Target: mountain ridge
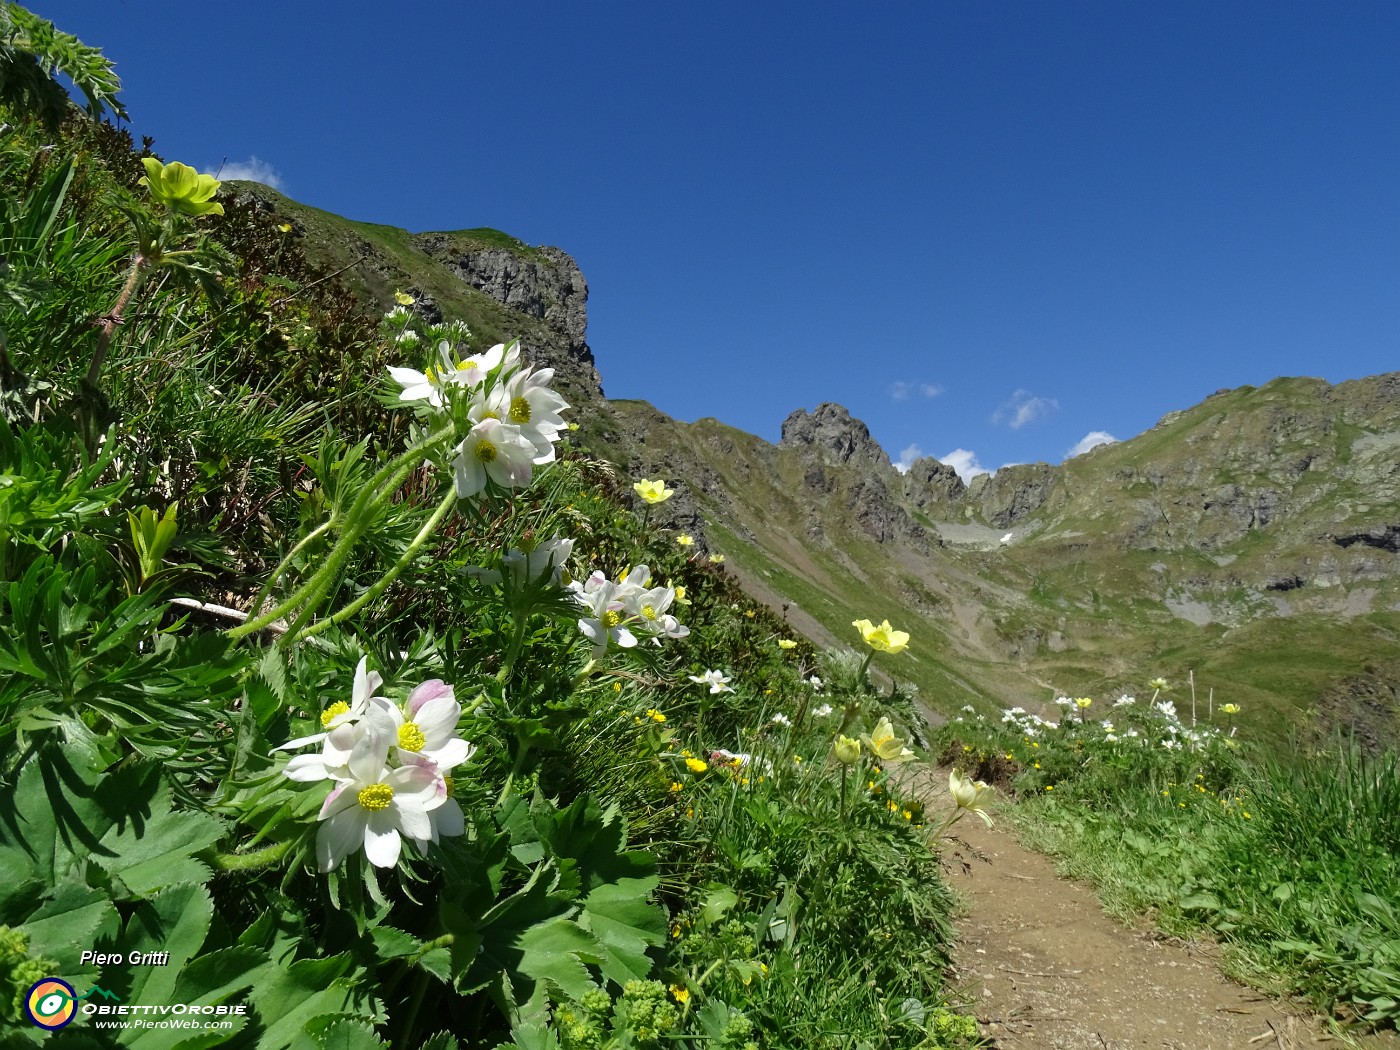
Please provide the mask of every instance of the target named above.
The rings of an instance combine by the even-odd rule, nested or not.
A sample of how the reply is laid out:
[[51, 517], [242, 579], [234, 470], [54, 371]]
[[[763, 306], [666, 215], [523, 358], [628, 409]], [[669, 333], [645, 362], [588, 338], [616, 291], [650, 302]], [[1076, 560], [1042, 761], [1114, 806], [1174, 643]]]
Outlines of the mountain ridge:
[[607, 400], [586, 331], [587, 283], [571, 258], [559, 248], [531, 247], [494, 229], [420, 234], [354, 223], [241, 183], [269, 211], [293, 221], [309, 255], [327, 268], [343, 268], [368, 309], [384, 310], [395, 290], [407, 290], [424, 316], [465, 320], [483, 342], [518, 336], [538, 362], [555, 368], [581, 428], [575, 439], [634, 477], [664, 476], [677, 494], [653, 514], [658, 525], [692, 535], [697, 558], [720, 553], [751, 594], [783, 611], [795, 628], [822, 644], [848, 644], [851, 618], [899, 619], [915, 636], [900, 672], [920, 688], [929, 709], [955, 718], [957, 707], [1043, 704], [1053, 693], [1105, 693], [1163, 673], [1194, 678], [1241, 703], [1263, 733], [1362, 725], [1375, 741], [1397, 737], [1400, 704], [1386, 686], [1400, 665], [1400, 575], [1400, 372], [1332, 384], [1303, 376], [1218, 391], [1194, 406], [1168, 412], [1148, 431], [1062, 462], [1011, 465], [964, 483], [951, 467], [925, 456], [901, 474], [861, 421], [833, 401], [789, 412], [776, 445], [710, 418], [684, 424], [643, 401]]

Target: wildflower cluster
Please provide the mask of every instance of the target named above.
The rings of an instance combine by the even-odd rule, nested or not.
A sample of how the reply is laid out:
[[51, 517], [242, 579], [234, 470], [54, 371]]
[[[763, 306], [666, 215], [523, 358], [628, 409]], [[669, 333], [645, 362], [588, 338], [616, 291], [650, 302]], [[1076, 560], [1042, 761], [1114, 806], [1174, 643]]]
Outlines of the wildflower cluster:
[[593, 644], [593, 658], [598, 659], [604, 654], [610, 642], [622, 648], [637, 646], [639, 634], [659, 645], [662, 638], [678, 639], [688, 636], [690, 630], [668, 611], [678, 595], [674, 586], [653, 587], [650, 569], [645, 565], [638, 565], [614, 582], [597, 570], [583, 582], [572, 582], [568, 587], [575, 601], [584, 608], [586, 615], [578, 620], [579, 629]]
[[508, 490], [529, 485], [534, 467], [555, 461], [555, 443], [567, 425], [559, 413], [570, 406], [549, 387], [555, 371], [550, 368], [537, 370], [521, 362], [519, 340], [494, 346], [480, 355], [459, 356], [453, 341], [445, 339], [438, 344], [436, 361], [421, 371], [405, 367], [388, 367], [392, 379], [401, 386], [400, 401], [414, 403], [421, 417], [451, 419], [457, 439], [451, 459], [456, 494], [460, 499], [477, 495], [492, 483]]
[[335, 784], [320, 809], [316, 847], [319, 869], [325, 873], [336, 868], [345, 857], [363, 847], [367, 858], [377, 867], [393, 867], [398, 863], [403, 836], [413, 840], [424, 853], [442, 837], [464, 834], [464, 813], [453, 797], [451, 770], [470, 759], [476, 748], [455, 734], [461, 711], [451, 686], [435, 678], [416, 686], [402, 707], [377, 694], [383, 680], [377, 672], [368, 672], [365, 657], [357, 665], [351, 700], [332, 703], [321, 714], [322, 733], [295, 739], [274, 749], [280, 751], [321, 744], [320, 753], [294, 756], [282, 772], [299, 783], [330, 780]]

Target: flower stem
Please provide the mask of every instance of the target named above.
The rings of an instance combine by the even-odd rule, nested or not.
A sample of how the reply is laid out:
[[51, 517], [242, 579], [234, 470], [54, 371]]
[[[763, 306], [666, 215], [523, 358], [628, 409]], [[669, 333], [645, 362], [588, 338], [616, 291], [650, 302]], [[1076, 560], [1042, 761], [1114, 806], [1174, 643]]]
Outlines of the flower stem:
[[455, 490], [449, 489], [448, 493], [400, 557], [385, 575], [358, 598], [335, 613], [297, 635], [290, 630], [280, 644], [284, 644], [295, 636], [298, 640], [309, 638], [350, 617], [379, 596], [408, 565], [431, 536], [456, 501]]
[[296, 840], [286, 840], [253, 853], [241, 854], [215, 854], [211, 864], [220, 871], [233, 872], [245, 872], [262, 870], [278, 863], [294, 846]]

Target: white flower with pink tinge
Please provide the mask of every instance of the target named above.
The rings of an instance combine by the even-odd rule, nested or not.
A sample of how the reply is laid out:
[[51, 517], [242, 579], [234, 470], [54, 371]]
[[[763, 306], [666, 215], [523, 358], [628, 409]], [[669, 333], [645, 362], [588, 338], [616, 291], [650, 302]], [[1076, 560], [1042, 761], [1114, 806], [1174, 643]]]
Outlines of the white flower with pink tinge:
[[394, 736], [392, 724], [377, 711], [362, 723], [363, 731], [346, 764], [346, 775], [326, 798], [318, 817], [321, 823], [316, 843], [319, 870], [326, 873], [336, 868], [346, 856], [363, 847], [367, 859], [377, 867], [394, 867], [399, 860], [403, 836], [422, 841], [434, 838], [434, 826], [429, 814], [448, 800], [440, 775], [426, 765], [411, 764], [391, 769], [386, 762]]

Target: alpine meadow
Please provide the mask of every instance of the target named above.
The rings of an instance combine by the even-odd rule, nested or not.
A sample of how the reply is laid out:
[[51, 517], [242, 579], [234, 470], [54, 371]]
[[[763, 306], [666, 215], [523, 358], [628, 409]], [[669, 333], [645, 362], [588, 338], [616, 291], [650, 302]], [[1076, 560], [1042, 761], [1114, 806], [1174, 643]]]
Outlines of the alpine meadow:
[[949, 877], [986, 870], [964, 829], [994, 822], [1094, 886], [1109, 913], [1169, 937], [1218, 942], [1228, 976], [1327, 1020], [1338, 1039], [1391, 1037], [1400, 1010], [1400, 372], [1334, 383], [1303, 377], [1220, 391], [1142, 433], [1063, 461], [1009, 466], [968, 480], [932, 456], [897, 464], [841, 404], [773, 405], [785, 419], [776, 445], [709, 417], [685, 424], [640, 400], [608, 399], [588, 335], [588, 282], [567, 252], [485, 228], [421, 233], [339, 217], [253, 182], [220, 178], [131, 138], [114, 68], [101, 51], [17, 4], [0, 6], [0, 1047], [318, 1050], [966, 1049], [1004, 1044], [954, 960], [964, 904]]

